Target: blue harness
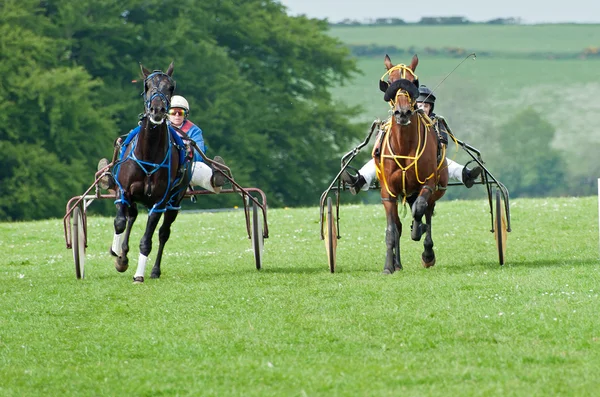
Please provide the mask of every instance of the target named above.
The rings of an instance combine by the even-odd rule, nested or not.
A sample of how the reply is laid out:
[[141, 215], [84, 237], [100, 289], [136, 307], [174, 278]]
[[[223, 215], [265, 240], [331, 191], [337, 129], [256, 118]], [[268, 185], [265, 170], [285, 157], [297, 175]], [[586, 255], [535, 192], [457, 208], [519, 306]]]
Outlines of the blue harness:
[[[138, 142], [139, 130], [129, 134], [123, 144], [121, 148], [119, 159], [114, 168], [115, 181], [119, 189], [120, 196], [114, 203], [123, 203], [130, 207], [131, 205], [124, 197], [124, 190], [118, 180], [118, 174], [122, 163], [128, 160], [131, 160], [138, 164], [142, 170], [146, 173], [147, 178], [162, 168], [167, 168], [169, 176], [171, 173], [171, 166], [172, 152], [171, 147], [174, 145], [179, 151], [179, 170], [177, 178], [172, 182], [169, 180], [165, 193], [159, 202], [155, 203], [149, 210], [149, 216], [154, 212], [161, 213], [170, 210], [179, 210], [181, 206], [175, 206], [175, 199], [182, 191], [186, 189], [191, 179], [191, 175], [188, 171], [191, 164], [186, 156], [186, 150], [183, 141], [176, 131], [170, 125], [167, 130], [170, 136], [169, 145], [169, 149], [161, 163], [154, 163], [141, 160], [136, 157], [134, 152]], [[128, 145], [132, 145], [128, 155], [124, 158]], [[163, 203], [167, 203], [163, 209], [159, 208]]]

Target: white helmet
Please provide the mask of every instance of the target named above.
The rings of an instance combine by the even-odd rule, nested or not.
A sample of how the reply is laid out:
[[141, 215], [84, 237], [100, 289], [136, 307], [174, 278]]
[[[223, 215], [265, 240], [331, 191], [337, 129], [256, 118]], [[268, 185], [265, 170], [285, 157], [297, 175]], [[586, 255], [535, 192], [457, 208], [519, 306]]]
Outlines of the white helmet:
[[189, 106], [188, 101], [182, 96], [176, 95], [171, 98], [171, 103], [170, 107], [173, 108], [181, 108], [185, 110], [187, 112], [189, 112]]

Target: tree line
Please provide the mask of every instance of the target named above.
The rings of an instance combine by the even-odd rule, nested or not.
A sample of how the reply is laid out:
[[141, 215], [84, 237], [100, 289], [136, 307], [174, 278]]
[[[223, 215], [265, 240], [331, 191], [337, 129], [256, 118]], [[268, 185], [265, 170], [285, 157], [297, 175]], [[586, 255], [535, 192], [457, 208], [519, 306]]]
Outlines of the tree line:
[[[328, 22], [287, 15], [283, 6], [274, 0], [215, 0], [166, 2], [159, 0], [4, 0], [0, 5], [0, 103], [4, 104], [0, 118], [0, 220], [19, 220], [62, 217], [68, 199], [83, 192], [92, 182], [98, 159], [112, 156], [114, 139], [134, 128], [143, 109], [139, 63], [150, 69], [164, 69], [174, 60], [176, 93], [187, 97], [191, 107], [190, 119], [203, 129], [209, 156], [221, 155], [232, 169], [235, 179], [243, 186], [256, 186], [265, 191], [271, 206], [315, 205], [327, 179], [339, 164], [338, 156], [364, 134], [364, 128], [349, 121], [358, 111], [332, 99], [328, 89], [347, 80], [358, 71], [347, 47], [326, 34]], [[196, 205], [214, 205], [208, 198]], [[230, 197], [238, 205], [239, 197]]]
[[565, 52], [553, 51], [534, 51], [530, 52], [514, 51], [501, 51], [481, 49], [470, 49], [457, 46], [433, 47], [417, 47], [413, 45], [406, 47], [401, 47], [388, 44], [384, 45], [372, 43], [370, 44], [351, 44], [347, 46], [356, 57], [376, 57], [382, 54], [398, 55], [406, 57], [416, 53], [431, 56], [461, 58], [470, 53], [475, 52], [478, 57], [503, 58], [506, 59], [530, 59], [534, 60], [547, 59], [555, 60], [564, 59], [583, 59], [596, 60], [600, 58], [600, 47], [590, 46], [580, 49], [573, 48], [572, 51]]
[[449, 16], [445, 17], [441, 16], [430, 16], [428, 17], [422, 17], [418, 22], [408, 22], [403, 19], [395, 17], [376, 18], [361, 20], [347, 18], [335, 23], [331, 23], [332, 26], [387, 26], [410, 25], [455, 25], [478, 24], [503, 25], [514, 25], [521, 24], [521, 18], [496, 18], [483, 22], [474, 22], [463, 16]]

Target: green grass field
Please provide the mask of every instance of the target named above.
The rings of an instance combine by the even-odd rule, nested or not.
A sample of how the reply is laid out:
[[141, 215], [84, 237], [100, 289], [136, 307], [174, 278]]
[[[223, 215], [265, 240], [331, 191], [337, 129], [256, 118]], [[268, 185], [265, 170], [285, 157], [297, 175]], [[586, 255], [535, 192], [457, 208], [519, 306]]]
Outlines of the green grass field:
[[421, 243], [402, 236], [403, 271], [383, 277], [385, 216], [382, 205], [348, 205], [341, 207], [341, 239], [338, 246], [338, 273], [328, 273], [324, 244], [319, 238], [318, 208], [278, 209], [269, 211], [270, 238], [266, 240], [264, 269], [256, 272], [241, 212], [180, 214], [165, 253], [162, 278], [137, 285], [131, 283], [144, 216], [140, 217], [131, 242], [133, 266], [123, 275], [116, 272], [107, 251], [112, 235], [112, 218], [90, 217], [85, 280], [76, 280], [71, 251], [65, 248], [61, 220], [21, 223], [0, 223], [1, 271], [0, 334], [0, 396], [113, 396], [117, 395], [296, 396], [501, 395], [518, 396], [595, 395], [600, 388], [600, 319], [598, 315], [600, 278], [597, 197], [580, 198], [516, 199], [512, 201], [513, 232], [509, 234], [506, 266], [499, 267], [486, 200], [439, 202], [433, 222], [433, 234], [438, 261], [434, 268], [425, 269], [420, 266]]

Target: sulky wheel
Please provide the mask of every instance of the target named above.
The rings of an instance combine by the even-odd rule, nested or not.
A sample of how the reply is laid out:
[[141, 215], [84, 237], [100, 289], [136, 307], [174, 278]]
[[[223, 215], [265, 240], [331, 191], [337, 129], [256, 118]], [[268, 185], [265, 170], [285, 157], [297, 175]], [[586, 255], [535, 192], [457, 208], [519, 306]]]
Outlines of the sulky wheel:
[[500, 190], [497, 188], [496, 193], [494, 225], [494, 233], [497, 245], [500, 265], [504, 265], [505, 258], [507, 238], [507, 224], [506, 217], [504, 211], [504, 204], [502, 199]]
[[257, 270], [260, 270], [262, 266], [263, 253], [264, 241], [263, 228], [262, 217], [259, 216], [259, 208], [256, 202], [253, 201], [252, 210], [252, 220], [251, 237], [255, 260]]
[[86, 248], [83, 212], [80, 206], [78, 206], [73, 210], [72, 217], [73, 224], [72, 227], [72, 247], [75, 265], [76, 275], [77, 279], [84, 279], [85, 250], [85, 246]]
[[336, 261], [337, 235], [335, 217], [333, 214], [332, 207], [332, 201], [331, 197], [327, 197], [327, 208], [325, 230], [325, 244], [328, 260], [329, 268], [331, 273], [335, 273]]

